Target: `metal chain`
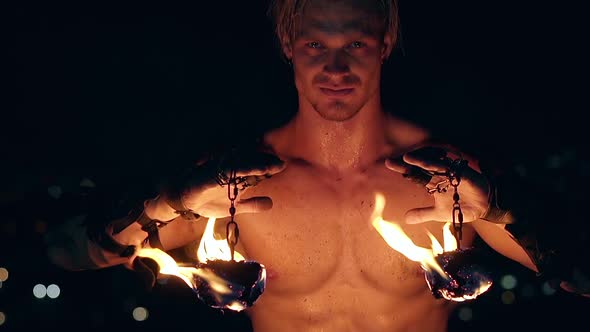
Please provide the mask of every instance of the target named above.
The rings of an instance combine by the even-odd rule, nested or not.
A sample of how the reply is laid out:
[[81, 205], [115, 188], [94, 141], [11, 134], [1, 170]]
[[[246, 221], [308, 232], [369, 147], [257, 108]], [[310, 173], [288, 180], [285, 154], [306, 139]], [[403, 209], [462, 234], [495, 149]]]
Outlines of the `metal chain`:
[[454, 190], [453, 197], [452, 222], [453, 230], [453, 234], [457, 243], [457, 249], [461, 250], [462, 231], [463, 221], [464, 219], [460, 204], [460, 197], [458, 191], [458, 187], [461, 181], [461, 171], [465, 165], [466, 165], [467, 161], [462, 159], [452, 160], [447, 176], [450, 184]]
[[234, 219], [236, 211], [235, 205], [235, 201], [238, 195], [237, 178], [235, 170], [231, 170], [230, 173], [229, 179], [227, 182], [228, 198], [230, 201], [230, 206], [229, 210], [230, 216], [230, 221], [226, 225], [226, 238], [228, 245], [230, 249], [231, 259], [233, 262], [234, 258], [235, 246], [237, 245], [239, 238], [239, 229], [237, 224]]

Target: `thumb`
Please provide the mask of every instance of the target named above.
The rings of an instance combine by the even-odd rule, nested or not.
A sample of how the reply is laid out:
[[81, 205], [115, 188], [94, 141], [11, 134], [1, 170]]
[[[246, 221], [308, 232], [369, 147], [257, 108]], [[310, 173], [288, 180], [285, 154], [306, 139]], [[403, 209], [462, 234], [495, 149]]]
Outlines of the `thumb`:
[[448, 217], [447, 215], [443, 215], [443, 213], [433, 207], [426, 207], [424, 208], [418, 208], [412, 209], [406, 212], [405, 217], [405, 222], [408, 224], [417, 224], [426, 222], [431, 221], [435, 221], [444, 222]]
[[236, 211], [238, 214], [245, 213], [251, 213], [262, 212], [271, 209], [273, 205], [273, 203], [270, 197], [262, 196], [253, 197], [241, 200], [236, 203]]

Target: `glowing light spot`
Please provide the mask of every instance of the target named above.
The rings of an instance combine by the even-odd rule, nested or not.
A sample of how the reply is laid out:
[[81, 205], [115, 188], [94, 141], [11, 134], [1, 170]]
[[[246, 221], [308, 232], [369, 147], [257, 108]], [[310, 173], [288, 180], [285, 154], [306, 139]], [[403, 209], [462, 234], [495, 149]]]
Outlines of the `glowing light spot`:
[[33, 294], [36, 298], [40, 299], [45, 297], [47, 294], [47, 290], [45, 286], [41, 284], [38, 284], [33, 287]]
[[61, 187], [56, 185], [46, 188], [49, 195], [50, 196], [55, 199], [59, 199], [62, 196], [63, 192]]
[[508, 274], [503, 276], [500, 281], [501, 286], [505, 289], [510, 290], [515, 288], [517, 284], [517, 280], [515, 276], [511, 275]]
[[46, 292], [48, 297], [53, 299], [57, 298], [60, 294], [60, 287], [54, 284], [50, 284], [52, 285], [47, 286], [47, 290]]
[[515, 294], [511, 291], [504, 291], [501, 296], [501, 299], [504, 304], [510, 304], [514, 303], [515, 299]]
[[88, 178], [83, 178], [85, 179], [82, 179], [79, 185], [80, 185], [80, 187], [92, 188], [96, 187], [96, 185], [92, 180]]
[[2, 312], [0, 312], [0, 326], [4, 324], [6, 321], [6, 315]]
[[550, 282], [544, 282], [541, 288], [543, 294], [549, 296], [550, 296], [556, 293], [556, 289], [552, 287], [549, 283]]
[[142, 307], [136, 307], [133, 311], [132, 313], [133, 317], [136, 321], [143, 321], [147, 319], [148, 317], [148, 311], [146, 308]]
[[458, 309], [458, 318], [462, 321], [469, 321], [473, 319], [473, 312], [471, 308], [469, 307], [460, 307], [462, 308]]
[[2, 267], [0, 267], [0, 282], [4, 282], [8, 279], [9, 275], [9, 273], [7, 269]]

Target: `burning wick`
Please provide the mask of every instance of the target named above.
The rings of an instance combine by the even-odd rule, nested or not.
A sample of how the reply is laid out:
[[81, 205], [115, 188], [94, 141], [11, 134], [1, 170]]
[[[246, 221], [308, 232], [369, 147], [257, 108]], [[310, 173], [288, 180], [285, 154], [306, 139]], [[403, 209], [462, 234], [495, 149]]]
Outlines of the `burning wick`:
[[217, 240], [214, 235], [215, 218], [209, 218], [197, 252], [199, 262], [195, 265], [179, 266], [173, 258], [166, 253], [158, 249], [144, 248], [139, 251], [138, 256], [150, 258], [157, 262], [160, 274], [177, 276], [183, 280], [196, 294], [198, 298], [206, 304], [214, 308], [241, 311], [253, 305], [264, 291], [266, 283], [266, 269], [263, 265], [254, 261], [248, 261], [236, 250], [232, 261], [230, 249], [225, 239]]
[[248, 261], [238, 252], [231, 249], [226, 239], [218, 240], [214, 238], [214, 230], [215, 218], [210, 218], [208, 222], [198, 249], [197, 256], [199, 260], [198, 268], [206, 270], [222, 279], [227, 285], [230, 291], [226, 293], [221, 293], [216, 290], [216, 282], [201, 278], [196, 290], [197, 296], [208, 305], [215, 308], [236, 310], [240, 311], [248, 307], [252, 306], [265, 289], [266, 279], [266, 270], [263, 265], [254, 261]]
[[475, 263], [477, 259], [477, 252], [472, 249], [465, 249], [457, 250], [457, 242], [450, 230], [450, 223], [445, 224], [443, 230], [444, 248], [432, 234], [428, 233], [432, 243], [432, 249], [416, 246], [397, 223], [390, 222], [383, 219], [382, 215], [385, 205], [385, 197], [378, 192], [376, 196], [375, 209], [371, 218], [372, 224], [389, 246], [402, 254], [412, 261], [419, 262], [424, 271], [427, 284], [435, 298], [444, 298], [448, 300], [459, 302], [474, 299], [492, 286], [492, 279], [487, 271], [481, 266]]
[[445, 273], [445, 275], [430, 271], [425, 270], [425, 277], [428, 285], [433, 295], [437, 298], [443, 298], [458, 302], [474, 299], [491, 287], [492, 281], [489, 272], [475, 262], [478, 257], [477, 253], [473, 248], [444, 252], [435, 256], [435, 260], [439, 263]]

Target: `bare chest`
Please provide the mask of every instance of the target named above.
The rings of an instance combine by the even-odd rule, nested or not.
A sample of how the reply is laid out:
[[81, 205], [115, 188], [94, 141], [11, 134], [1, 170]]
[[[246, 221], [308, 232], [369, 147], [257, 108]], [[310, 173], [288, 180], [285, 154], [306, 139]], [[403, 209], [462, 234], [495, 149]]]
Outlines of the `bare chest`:
[[401, 292], [416, 291], [408, 283], [424, 287], [423, 277], [418, 263], [410, 261], [406, 257], [389, 247], [372, 225], [376, 193], [382, 193], [386, 198], [386, 206], [383, 215], [384, 219], [402, 224], [404, 232], [418, 245], [430, 247], [427, 231], [441, 238], [441, 225], [437, 223], [418, 225], [403, 225], [403, 218], [406, 211], [413, 208], [429, 206], [434, 202], [423, 188], [384, 167], [377, 167], [364, 174], [357, 174], [348, 179], [327, 179], [304, 167], [289, 167], [285, 171], [249, 190], [243, 196], [271, 196], [274, 208], [264, 213], [240, 215], [237, 219], [240, 226], [241, 242], [248, 257], [264, 264], [269, 271], [268, 291], [282, 293], [312, 293], [330, 284], [352, 288], [363, 286], [390, 292]]

